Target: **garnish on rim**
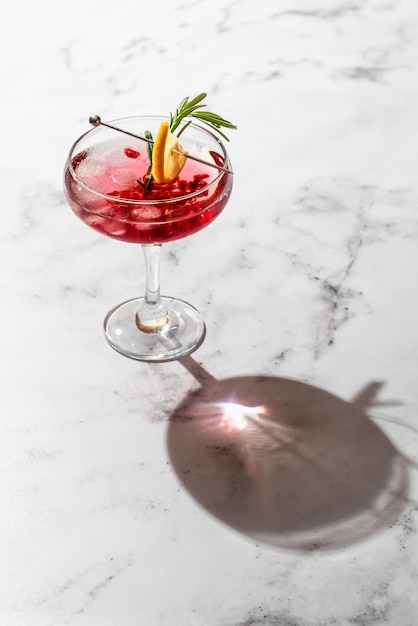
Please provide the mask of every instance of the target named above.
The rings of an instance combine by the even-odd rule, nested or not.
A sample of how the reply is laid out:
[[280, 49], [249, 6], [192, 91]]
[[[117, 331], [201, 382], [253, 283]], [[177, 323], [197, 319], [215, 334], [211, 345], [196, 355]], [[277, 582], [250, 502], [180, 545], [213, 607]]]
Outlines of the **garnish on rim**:
[[181, 127], [182, 122], [187, 118], [194, 118], [209, 126], [214, 131], [220, 134], [228, 142], [228, 137], [219, 129], [223, 128], [236, 129], [235, 125], [218, 115], [208, 111], [201, 111], [206, 105], [201, 103], [206, 97], [207, 93], [202, 93], [191, 100], [187, 97], [182, 100], [174, 113], [170, 113], [170, 122], [161, 122], [152, 149], [152, 176], [157, 183], [169, 183], [174, 181], [183, 168], [187, 158], [187, 154], [177, 139], [194, 119], [190, 119]]
[[169, 131], [169, 122], [163, 121], [160, 125], [155, 139], [152, 154], [152, 176], [157, 183], [170, 183], [175, 180], [185, 164], [186, 156], [176, 136]]

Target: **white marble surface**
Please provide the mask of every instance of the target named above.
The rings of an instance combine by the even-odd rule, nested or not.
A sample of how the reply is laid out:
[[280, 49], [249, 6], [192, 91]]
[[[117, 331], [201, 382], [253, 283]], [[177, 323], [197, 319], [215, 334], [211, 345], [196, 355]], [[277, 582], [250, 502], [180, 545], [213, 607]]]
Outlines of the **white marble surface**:
[[[417, 381], [418, 149], [418, 8], [416, 0], [269, 0], [187, 0], [105, 3], [76, 0], [66, 5], [42, 1], [8, 6], [0, 39], [2, 98], [0, 171], [2, 183], [1, 264], [0, 621], [1, 626], [412, 626], [418, 625]], [[166, 246], [162, 265], [162, 291], [188, 299], [204, 313], [207, 339], [190, 360], [152, 366], [124, 359], [105, 344], [100, 324], [108, 308], [144, 290], [141, 250], [100, 237], [77, 220], [65, 204], [61, 187], [62, 168], [70, 143], [87, 128], [91, 112], [105, 119], [140, 113], [167, 113], [184, 96], [207, 90], [211, 107], [239, 124], [230, 144], [236, 183], [229, 206], [213, 225], [193, 237]], [[253, 407], [233, 425], [226, 423], [222, 402], [231, 398]], [[279, 423], [282, 416], [299, 418], [296, 429]]]

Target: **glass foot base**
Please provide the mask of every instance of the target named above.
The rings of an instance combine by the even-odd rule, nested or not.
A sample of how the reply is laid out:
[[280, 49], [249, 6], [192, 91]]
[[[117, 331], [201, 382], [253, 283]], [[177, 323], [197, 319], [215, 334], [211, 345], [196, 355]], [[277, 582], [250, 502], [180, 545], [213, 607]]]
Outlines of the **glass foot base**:
[[110, 346], [123, 355], [135, 360], [151, 362], [161, 362], [174, 360], [189, 354], [200, 346], [205, 336], [205, 325], [199, 312], [191, 305], [181, 300], [168, 297], [162, 297], [162, 301], [168, 312], [168, 322], [161, 330], [146, 332], [139, 329], [136, 323], [136, 314], [142, 303], [144, 298], [136, 298], [125, 302], [117, 306], [108, 313], [104, 321], [104, 329], [105, 337]]

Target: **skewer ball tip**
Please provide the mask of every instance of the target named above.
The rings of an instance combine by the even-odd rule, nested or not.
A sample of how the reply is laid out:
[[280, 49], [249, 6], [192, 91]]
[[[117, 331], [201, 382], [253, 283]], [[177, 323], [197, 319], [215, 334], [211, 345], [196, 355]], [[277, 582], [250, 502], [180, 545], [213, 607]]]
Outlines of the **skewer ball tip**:
[[89, 119], [89, 123], [93, 125], [93, 126], [97, 126], [101, 124], [101, 119], [99, 115], [91, 115]]

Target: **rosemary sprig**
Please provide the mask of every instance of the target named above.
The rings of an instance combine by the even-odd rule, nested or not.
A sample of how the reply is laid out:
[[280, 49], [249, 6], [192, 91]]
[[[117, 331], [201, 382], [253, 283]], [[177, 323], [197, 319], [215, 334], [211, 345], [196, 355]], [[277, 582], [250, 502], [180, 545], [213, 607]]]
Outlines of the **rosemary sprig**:
[[[153, 145], [147, 142], [147, 152], [150, 163], [146, 173], [145, 173], [142, 180], [137, 178], [137, 183], [143, 187], [145, 195], [152, 185], [153, 181], [152, 170], [152, 165]], [[145, 138], [153, 143], [153, 138], [152, 133], [147, 129], [144, 134]]]
[[[177, 108], [174, 113], [170, 113], [170, 130], [173, 134], [187, 117], [194, 118], [202, 122], [211, 127], [214, 131], [218, 133], [227, 141], [229, 141], [228, 137], [220, 130], [221, 128], [236, 129], [235, 125], [218, 115], [208, 111], [201, 111], [207, 106], [201, 102], [206, 98], [206, 93], [202, 92], [190, 101], [188, 97], [183, 99]], [[185, 123], [177, 133], [178, 137], [183, 132], [192, 121], [191, 119]]]
[[[150, 162], [151, 166], [152, 164], [152, 144], [148, 143], [147, 144], [147, 152]], [[145, 138], [149, 140], [149, 141], [153, 141], [153, 138], [151, 132], [148, 130], [146, 130], [145, 133]]]

